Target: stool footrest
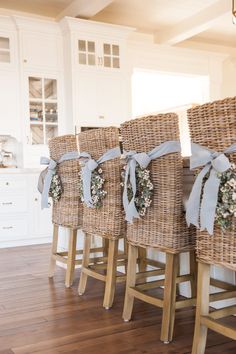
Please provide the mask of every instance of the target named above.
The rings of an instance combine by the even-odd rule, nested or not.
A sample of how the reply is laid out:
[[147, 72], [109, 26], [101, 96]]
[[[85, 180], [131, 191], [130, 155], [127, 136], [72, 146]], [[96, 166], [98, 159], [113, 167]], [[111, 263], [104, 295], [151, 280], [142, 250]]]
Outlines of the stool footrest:
[[206, 326], [210, 329], [223, 335], [234, 340], [236, 340], [236, 328], [233, 327], [228, 325], [223, 324], [214, 319], [213, 319], [209, 316], [201, 316], [201, 320], [200, 318], [201, 324], [202, 324]]

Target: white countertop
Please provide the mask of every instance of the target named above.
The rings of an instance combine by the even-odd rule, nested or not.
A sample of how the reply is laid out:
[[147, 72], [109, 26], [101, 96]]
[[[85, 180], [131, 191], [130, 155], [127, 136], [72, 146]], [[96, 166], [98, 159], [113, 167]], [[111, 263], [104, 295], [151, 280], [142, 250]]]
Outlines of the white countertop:
[[0, 168], [0, 175], [9, 174], [36, 174], [41, 172], [43, 168]]

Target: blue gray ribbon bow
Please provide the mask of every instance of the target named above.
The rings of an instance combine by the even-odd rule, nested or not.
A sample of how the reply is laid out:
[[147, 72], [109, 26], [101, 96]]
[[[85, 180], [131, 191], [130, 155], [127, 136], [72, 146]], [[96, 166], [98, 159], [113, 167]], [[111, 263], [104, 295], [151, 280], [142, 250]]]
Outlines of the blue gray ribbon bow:
[[[192, 155], [190, 158], [190, 169], [193, 169], [204, 166], [196, 178], [186, 208], [186, 220], [188, 225], [192, 224], [199, 228], [199, 218], [200, 220], [200, 227], [201, 231], [206, 229], [211, 236], [214, 230], [214, 224], [220, 180], [216, 174], [224, 172], [230, 168], [231, 164], [225, 154], [236, 153], [236, 144], [232, 145], [221, 153], [212, 151], [195, 143], [191, 143]], [[201, 199], [203, 181], [208, 172], [210, 174], [204, 186], [202, 200]]]
[[104, 153], [97, 161], [95, 160], [87, 153], [88, 160], [87, 160], [82, 168], [82, 175], [83, 191], [83, 195], [84, 201], [87, 206], [92, 208], [94, 207], [93, 205], [91, 193], [91, 183], [92, 171], [94, 171], [98, 166], [100, 164], [106, 161], [111, 160], [117, 158], [121, 156], [120, 148], [116, 146], [116, 148], [111, 149]]
[[43, 189], [41, 199], [41, 207], [42, 209], [50, 207], [49, 206], [48, 201], [48, 197], [51, 184], [52, 178], [56, 171], [57, 165], [65, 161], [70, 160], [77, 159], [83, 156], [83, 154], [84, 153], [80, 154], [76, 151], [75, 151], [64, 154], [58, 161], [45, 157], [41, 157], [40, 162], [40, 164], [44, 165], [48, 165], [47, 172], [45, 176], [43, 187]]
[[[135, 205], [136, 185], [136, 175], [135, 171], [137, 162], [143, 170], [148, 166], [151, 161], [155, 159], [171, 153], [180, 152], [181, 148], [179, 141], [167, 141], [154, 148], [154, 149], [147, 153], [141, 152], [143, 153], [138, 153], [135, 151], [126, 152], [125, 156], [127, 160], [127, 166], [125, 171], [125, 175], [123, 197], [123, 204], [126, 216], [126, 220], [131, 224], [134, 218], [139, 218], [139, 214], [137, 210]], [[128, 199], [128, 180], [129, 178], [132, 189], [132, 193], [133, 195], [130, 201]]]

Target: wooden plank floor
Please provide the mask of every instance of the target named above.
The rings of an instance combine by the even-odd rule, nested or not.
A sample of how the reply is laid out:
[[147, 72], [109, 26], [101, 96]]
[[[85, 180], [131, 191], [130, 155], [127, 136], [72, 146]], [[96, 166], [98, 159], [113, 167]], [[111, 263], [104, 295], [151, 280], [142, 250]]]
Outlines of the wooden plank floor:
[[[124, 291], [124, 284], [118, 284], [114, 307], [108, 311], [102, 309], [103, 285], [99, 281], [93, 280], [89, 281], [86, 295], [82, 297], [77, 297], [77, 288], [79, 276], [79, 270], [76, 271], [75, 285], [70, 289], [64, 289], [64, 270], [58, 267], [54, 280], [49, 281], [47, 275], [49, 252], [49, 245], [40, 245], [5, 249], [0, 249], [0, 354], [25, 354], [29, 353], [46, 354], [64, 353], [69, 354], [158, 354], [183, 354], [191, 353], [194, 319], [194, 308], [177, 311], [176, 318], [175, 339], [170, 345], [164, 345], [159, 341], [161, 324], [161, 310], [139, 301], [135, 301], [133, 321], [125, 324], [121, 319]], [[206, 354], [220, 354], [236, 353], [236, 343], [222, 336], [209, 331]]]

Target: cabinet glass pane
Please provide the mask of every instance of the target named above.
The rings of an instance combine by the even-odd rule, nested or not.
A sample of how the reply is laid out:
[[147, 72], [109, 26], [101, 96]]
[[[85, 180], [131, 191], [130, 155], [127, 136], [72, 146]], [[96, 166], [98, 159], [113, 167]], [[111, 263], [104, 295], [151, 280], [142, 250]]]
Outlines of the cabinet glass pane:
[[109, 44], [105, 44], [105, 42], [103, 46], [104, 50], [104, 54], [109, 55], [111, 54], [111, 45]]
[[32, 98], [42, 98], [42, 79], [40, 78], [33, 77], [29, 77], [29, 97]]
[[6, 51], [1, 51], [0, 49], [0, 62], [10, 62], [10, 52]]
[[10, 49], [10, 43], [9, 39], [10, 38], [0, 37], [0, 48], [3, 49]]
[[88, 65], [95, 65], [95, 55], [91, 54], [88, 54]]
[[88, 43], [88, 52], [93, 53], [95, 53], [95, 42], [88, 41], [87, 45]]
[[79, 40], [78, 43], [79, 51], [83, 51], [86, 52], [86, 41], [84, 40]]
[[120, 68], [120, 63], [119, 58], [113, 57], [113, 68]]
[[81, 64], [86, 65], [87, 61], [86, 58], [86, 54], [82, 53], [79, 53], [79, 64]]
[[45, 79], [44, 82], [44, 95], [45, 99], [57, 99], [57, 81], [54, 79]]
[[115, 56], [119, 56], [119, 46], [117, 45], [112, 45], [112, 54]]
[[45, 103], [45, 121], [47, 122], [51, 122], [56, 123], [58, 119], [57, 110], [57, 103]]
[[30, 121], [42, 122], [43, 120], [43, 107], [41, 102], [30, 102]]
[[57, 136], [58, 134], [58, 128], [59, 127], [55, 126], [46, 125], [46, 143], [48, 143], [49, 139], [50, 139]]
[[105, 56], [104, 59], [104, 66], [107, 67], [111, 67], [111, 57], [109, 57]]
[[40, 144], [44, 144], [44, 140], [43, 125], [31, 125], [30, 129], [31, 131], [31, 142], [33, 145]]

